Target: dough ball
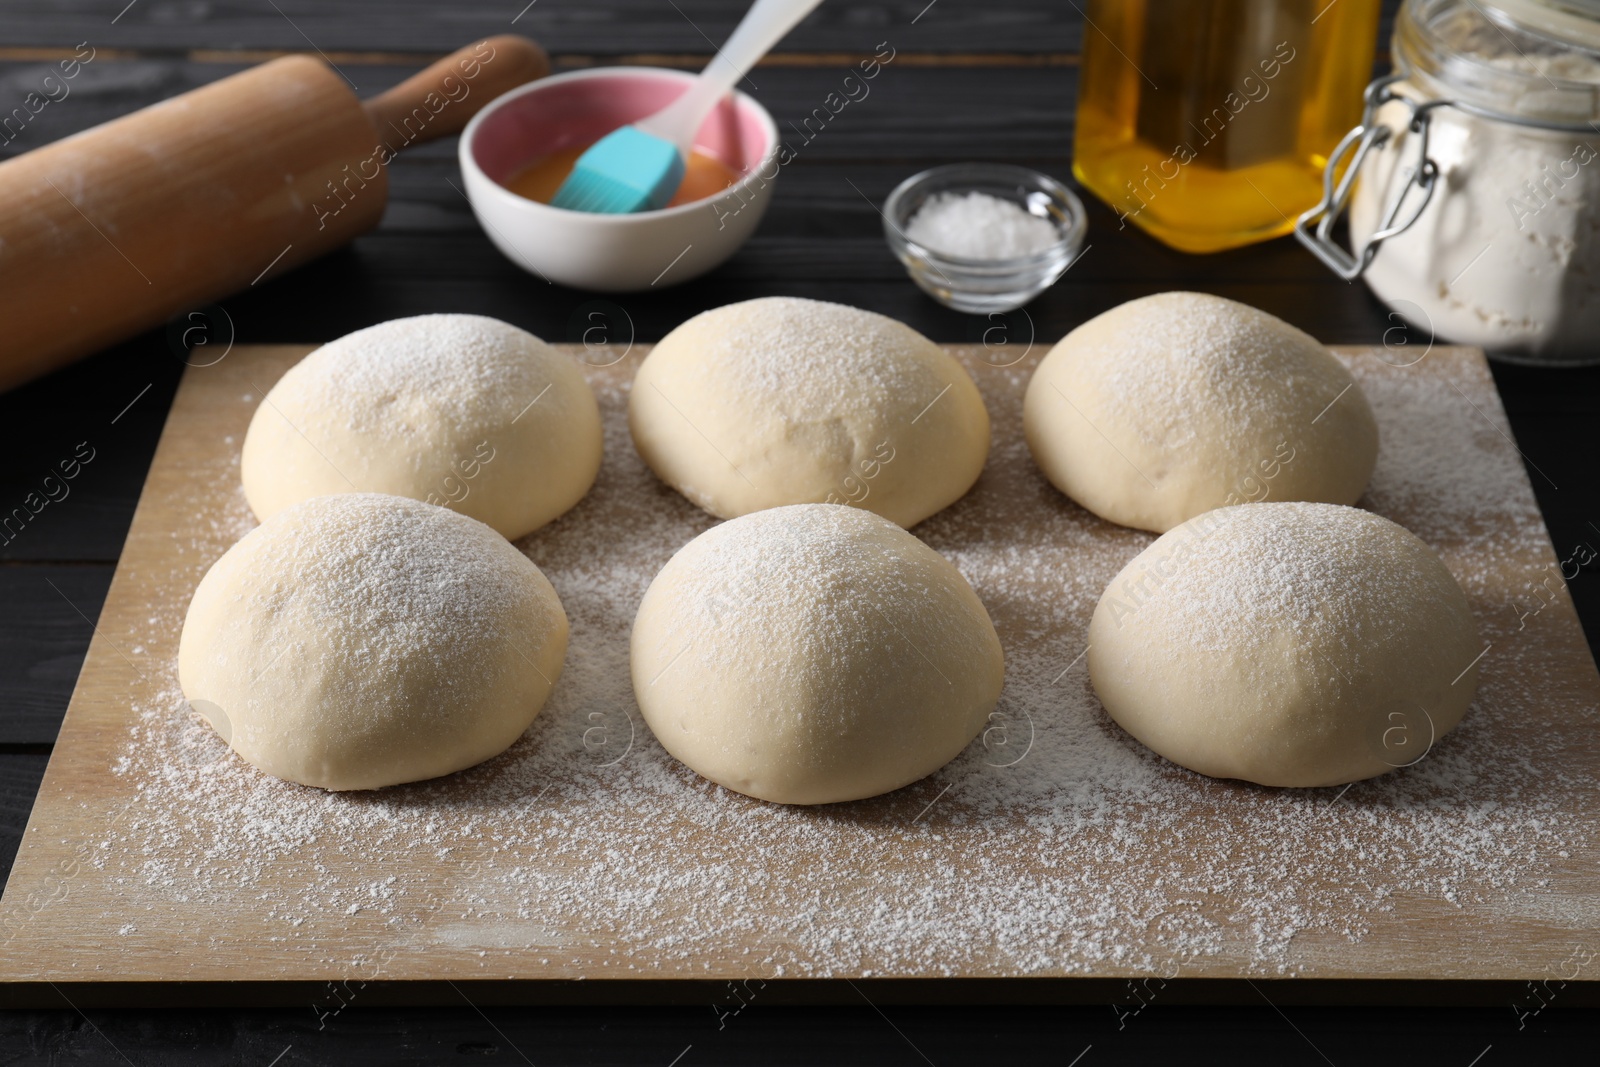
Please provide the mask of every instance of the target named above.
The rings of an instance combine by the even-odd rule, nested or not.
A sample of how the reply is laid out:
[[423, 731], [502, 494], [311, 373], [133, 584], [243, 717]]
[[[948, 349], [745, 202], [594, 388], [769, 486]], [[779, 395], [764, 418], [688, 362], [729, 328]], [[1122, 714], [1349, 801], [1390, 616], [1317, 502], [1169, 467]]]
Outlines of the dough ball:
[[556, 592], [536, 566], [485, 524], [439, 507], [387, 494], [346, 494], [314, 498], [278, 512], [232, 547], [206, 572], [190, 604], [180, 639], [179, 680], [185, 696], [249, 763], [283, 779], [331, 790], [367, 789], [440, 776], [478, 763], [503, 751], [525, 731], [543, 705], [562, 669], [569, 626]]
[[1197, 293], [1171, 292], [1133, 300], [1091, 319], [1067, 335], [1042, 359], [1026, 391], [1023, 428], [1035, 461], [1055, 486], [1091, 512], [1117, 524], [1162, 532], [1212, 508], [1253, 501], [1305, 500], [1352, 505], [1363, 493], [1378, 455], [1377, 425], [1367, 399], [1344, 366], [1315, 339], [1271, 315], [1235, 301]]
[[639, 368], [630, 399], [630, 427], [639, 454], [661, 479], [711, 513], [725, 519], [781, 505], [815, 502], [856, 505], [908, 528], [965, 495], [983, 468], [989, 445], [989, 418], [973, 380], [953, 358], [913, 329], [887, 317], [842, 305], [792, 298], [762, 298], [715, 309], [690, 319], [658, 343]]
[[1284, 502], [1240, 505], [1207, 512], [1158, 538], [1114, 579], [1098, 603], [1089, 630], [1088, 667], [1094, 688], [1112, 718], [1156, 753], [1202, 774], [1275, 786], [1327, 786], [1365, 779], [1420, 760], [1440, 736], [1458, 724], [1475, 694], [1481, 642], [1464, 592], [1432, 549], [1395, 523], [1359, 509], [1327, 504]]
[[516, 539], [546, 524], [576, 504], [593, 484], [601, 461], [602, 439], [597, 402], [576, 364], [531, 334], [498, 320], [475, 315], [437, 314], [388, 321], [347, 335], [312, 352], [279, 380], [256, 410], [243, 445], [241, 471], [246, 498], [260, 520], [309, 497], [358, 491], [394, 494], [445, 506], [486, 523], [508, 538]]
[[888, 520], [852, 507], [811, 503], [765, 510], [716, 526], [689, 543], [668, 562], [647, 590], [633, 627], [631, 660], [634, 689], [645, 720], [668, 752], [705, 777], [735, 791], [778, 803], [815, 804], [866, 798], [898, 788], [932, 773], [957, 755], [981, 731], [1001, 692], [1004, 669], [1001, 646], [985, 608], [954, 565]]

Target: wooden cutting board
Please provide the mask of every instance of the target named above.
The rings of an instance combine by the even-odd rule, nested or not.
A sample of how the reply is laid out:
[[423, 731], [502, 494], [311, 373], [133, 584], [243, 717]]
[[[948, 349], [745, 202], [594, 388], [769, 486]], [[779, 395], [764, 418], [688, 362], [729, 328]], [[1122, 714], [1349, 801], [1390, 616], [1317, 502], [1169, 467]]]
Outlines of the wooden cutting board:
[[566, 349], [584, 363], [607, 420], [606, 459], [596, 489], [569, 515], [519, 543], [553, 581], [573, 622], [572, 648], [550, 706], [509, 753], [461, 775], [369, 794], [328, 794], [279, 782], [244, 765], [183, 704], [174, 676], [182, 613], [204, 570], [253, 523], [238, 486], [238, 449], [259, 398], [308, 346], [239, 347], [212, 366], [190, 368], [179, 391], [0, 909], [0, 977], [18, 997], [52, 983], [90, 995], [99, 983], [537, 980], [742, 980], [747, 991], [787, 979], [1080, 978], [1166, 983], [1170, 979], [1465, 979], [1559, 983], [1592, 979], [1600, 912], [1597, 715], [1600, 681], [1558, 572], [1586, 559], [1578, 545], [1553, 551], [1481, 351], [1438, 347], [1419, 360], [1382, 349], [1339, 349], [1378, 411], [1383, 453], [1364, 505], [1403, 523], [1436, 548], [1470, 593], [1485, 640], [1479, 699], [1459, 730], [1419, 742], [1414, 766], [1343, 789], [1290, 791], [1208, 780], [1161, 761], [1114, 727], [1095, 701], [1082, 664], [1084, 632], [1099, 591], [1151, 536], [1097, 521], [1044, 483], [1020, 438], [1021, 393], [1043, 349], [954, 347], [983, 390], [996, 428], [989, 466], [970, 496], [913, 531], [957, 562], [989, 607], [1007, 651], [1007, 689], [986, 733], [945, 770], [886, 797], [820, 809], [778, 808], [716, 788], [669, 759], [640, 720], [627, 682], [626, 633], [644, 586], [676, 548], [715, 522], [653, 479], [629, 446], [625, 392], [644, 350]]

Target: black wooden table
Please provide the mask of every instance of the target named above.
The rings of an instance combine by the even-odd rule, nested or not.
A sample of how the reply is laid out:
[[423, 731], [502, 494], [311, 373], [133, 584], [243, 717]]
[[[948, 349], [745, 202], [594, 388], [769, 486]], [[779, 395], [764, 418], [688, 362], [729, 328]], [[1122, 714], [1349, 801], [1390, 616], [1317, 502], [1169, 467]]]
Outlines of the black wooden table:
[[[693, 313], [736, 300], [775, 293], [838, 300], [893, 315], [941, 342], [977, 341], [990, 328], [1048, 345], [1077, 323], [1135, 296], [1179, 287], [1205, 290], [1263, 307], [1330, 343], [1379, 343], [1396, 324], [1360, 285], [1341, 283], [1289, 240], [1203, 258], [1178, 254], [1127, 228], [1089, 196], [1091, 248], [1059, 284], [1022, 312], [992, 322], [949, 312], [917, 292], [885, 246], [876, 206], [899, 180], [930, 164], [977, 159], [1019, 162], [1068, 180], [1082, 14], [1071, 0], [827, 0], [752, 77], [782, 130], [813, 112], [860, 58], [892, 48], [888, 68], [785, 168], [759, 234], [725, 267], [682, 287], [610, 299], [639, 341], [652, 341]], [[0, 1063], [242, 1064], [512, 1062], [713, 1063], [1189, 1062], [1213, 1058], [1347, 1064], [1377, 1057], [1481, 1067], [1591, 1056], [1599, 1016], [1556, 1005], [1521, 1024], [1509, 1005], [1416, 1009], [1398, 989], [1390, 1006], [1197, 1008], [1156, 1001], [1146, 1010], [1005, 1006], [788, 1008], [758, 1005], [731, 1022], [704, 1008], [485, 1009], [470, 1004], [406, 1011], [352, 1007], [329, 1022], [314, 1010], [76, 1011], [64, 993], [61, 1010], [0, 1015]], [[393, 84], [445, 50], [489, 34], [523, 31], [544, 43], [558, 70], [620, 62], [698, 68], [732, 28], [747, 0], [391, 0], [95, 0], [5, 0], [0, 9], [0, 115], [19, 105], [57, 59], [94, 49], [71, 91], [0, 137], [2, 159], [287, 51], [322, 54], [368, 96]], [[97, 458], [14, 537], [0, 536], [0, 874], [7, 873], [104, 597], [183, 363], [159, 330], [0, 398], [0, 509], [19, 504], [56, 462], [87, 440]], [[236, 342], [318, 342], [390, 317], [440, 311], [488, 313], [553, 340], [578, 340], [591, 294], [544, 285], [505, 261], [489, 244], [460, 195], [453, 141], [415, 149], [390, 167], [391, 202], [381, 227], [346, 250], [223, 302]], [[1494, 372], [1559, 554], [1600, 538], [1600, 496], [1589, 476], [1600, 404], [1600, 370], [1546, 371], [1497, 364]], [[1600, 636], [1600, 581], [1584, 570], [1569, 586], [1592, 643]]]

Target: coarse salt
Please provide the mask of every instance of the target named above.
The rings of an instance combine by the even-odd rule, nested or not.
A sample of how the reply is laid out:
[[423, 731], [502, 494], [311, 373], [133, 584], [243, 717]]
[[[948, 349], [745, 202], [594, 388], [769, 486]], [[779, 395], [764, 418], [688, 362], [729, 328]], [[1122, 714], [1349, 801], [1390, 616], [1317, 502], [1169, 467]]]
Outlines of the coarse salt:
[[1049, 220], [1033, 215], [1015, 203], [973, 190], [964, 194], [939, 193], [927, 198], [906, 227], [906, 235], [910, 240], [940, 254], [970, 259], [1001, 260], [1020, 258], [1044, 252], [1060, 241], [1059, 231]]

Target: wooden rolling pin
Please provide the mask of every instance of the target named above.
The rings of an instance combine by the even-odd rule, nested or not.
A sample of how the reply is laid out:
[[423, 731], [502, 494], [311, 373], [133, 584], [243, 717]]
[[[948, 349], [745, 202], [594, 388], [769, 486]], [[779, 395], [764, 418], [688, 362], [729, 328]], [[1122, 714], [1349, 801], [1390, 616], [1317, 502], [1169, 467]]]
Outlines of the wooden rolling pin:
[[497, 36], [464, 48], [372, 100], [360, 102], [340, 73], [306, 55], [280, 58], [0, 164], [0, 391], [334, 250], [377, 224], [387, 201], [387, 163], [405, 146], [460, 132], [476, 111], [499, 94], [548, 73], [548, 59], [538, 44], [517, 36]]

